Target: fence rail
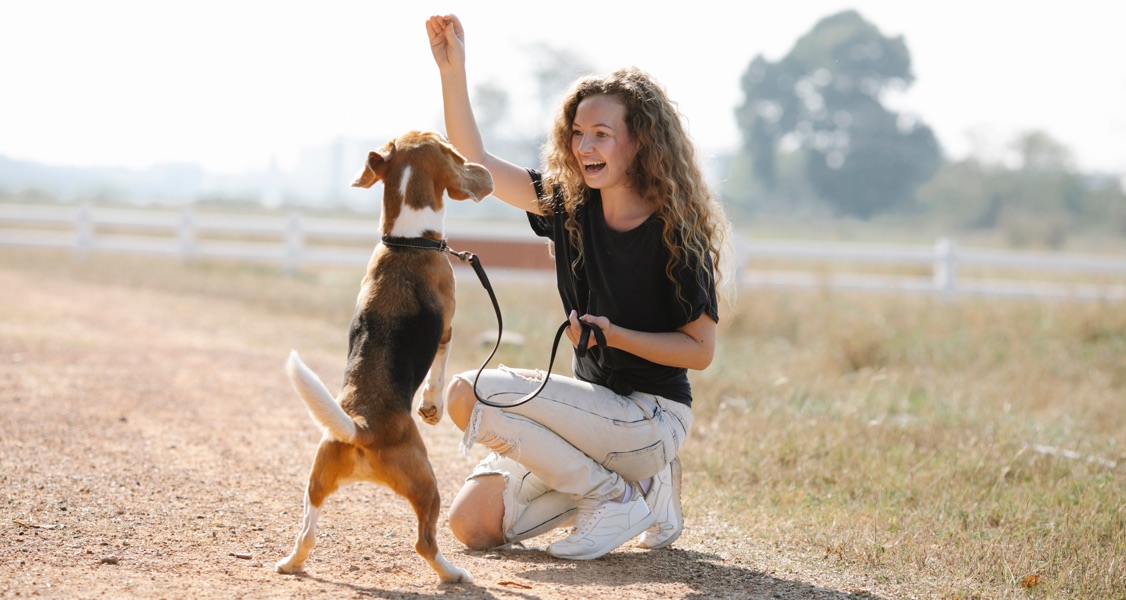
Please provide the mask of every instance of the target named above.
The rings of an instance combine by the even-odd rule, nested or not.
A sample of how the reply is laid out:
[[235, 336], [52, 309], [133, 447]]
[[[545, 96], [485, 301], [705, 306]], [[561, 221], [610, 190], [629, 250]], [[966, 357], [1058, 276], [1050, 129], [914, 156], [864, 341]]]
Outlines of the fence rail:
[[[1126, 259], [1117, 256], [1019, 252], [959, 247], [953, 240], [943, 238], [930, 245], [907, 245], [748, 240], [736, 240], [736, 273], [740, 287], [783, 287], [913, 291], [945, 294], [1126, 300]], [[70, 249], [80, 256], [104, 252], [163, 255], [187, 260], [220, 259], [274, 262], [293, 273], [308, 265], [365, 265], [379, 236], [375, 219], [353, 220], [310, 217], [302, 215], [213, 214], [187, 208], [180, 211], [0, 204], [0, 247], [32, 247]], [[525, 228], [505, 229], [492, 225], [449, 223], [447, 232], [451, 247], [475, 251], [485, 265], [502, 269], [550, 270], [553, 264], [543, 241]]]

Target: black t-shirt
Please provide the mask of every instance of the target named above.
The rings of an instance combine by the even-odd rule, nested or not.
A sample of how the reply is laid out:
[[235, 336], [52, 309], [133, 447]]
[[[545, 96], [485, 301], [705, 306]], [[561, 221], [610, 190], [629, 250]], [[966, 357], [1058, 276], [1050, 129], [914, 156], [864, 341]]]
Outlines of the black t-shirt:
[[[598, 190], [590, 190], [585, 202], [577, 208], [576, 218], [581, 228], [583, 243], [583, 261], [576, 276], [571, 263], [577, 252], [564, 225], [567, 217], [559, 194], [554, 195], [558, 208], [553, 215], [543, 216], [527, 213], [533, 232], [554, 242], [557, 284], [566, 316], [574, 308], [580, 316], [587, 313], [608, 318], [613, 325], [644, 332], [670, 332], [690, 323], [705, 313], [718, 322], [717, 294], [711, 264], [683, 266], [674, 274], [680, 284], [680, 296], [665, 272], [669, 254], [662, 240], [662, 224], [655, 215], [634, 229], [622, 233], [611, 229], [604, 220], [601, 195]], [[573, 371], [579, 379], [607, 386], [613, 370], [634, 389], [691, 405], [692, 395], [686, 369], [658, 364], [619, 349], [594, 346], [584, 357], [574, 356]], [[529, 170], [538, 195], [543, 196], [541, 173]]]

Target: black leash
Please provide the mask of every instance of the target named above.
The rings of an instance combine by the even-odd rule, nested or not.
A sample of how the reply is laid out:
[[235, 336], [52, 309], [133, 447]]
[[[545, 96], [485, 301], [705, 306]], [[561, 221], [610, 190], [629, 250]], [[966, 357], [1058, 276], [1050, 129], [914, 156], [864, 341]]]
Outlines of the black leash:
[[[383, 236], [382, 241], [386, 246], [403, 248], [430, 249], [446, 253], [456, 257], [463, 263], [471, 265], [481, 284], [488, 293], [496, 315], [498, 326], [497, 340], [492, 350], [478, 370], [473, 383], [473, 391], [478, 401], [489, 406], [499, 408], [509, 408], [519, 406], [538, 396], [546, 386], [549, 380], [561, 337], [570, 324], [569, 320], [565, 320], [557, 330], [553, 343], [548, 366], [543, 380], [536, 390], [512, 403], [500, 404], [487, 400], [481, 396], [477, 389], [477, 384], [481, 374], [492, 359], [499, 348], [503, 332], [503, 317], [494, 290], [478, 257], [474, 253], [467, 251], [458, 252], [450, 248], [445, 240], [436, 240], [428, 238], [408, 238]], [[580, 321], [582, 331], [577, 352], [583, 357], [589, 343], [589, 336], [593, 330], [597, 344], [605, 345], [605, 338], [600, 328]]]

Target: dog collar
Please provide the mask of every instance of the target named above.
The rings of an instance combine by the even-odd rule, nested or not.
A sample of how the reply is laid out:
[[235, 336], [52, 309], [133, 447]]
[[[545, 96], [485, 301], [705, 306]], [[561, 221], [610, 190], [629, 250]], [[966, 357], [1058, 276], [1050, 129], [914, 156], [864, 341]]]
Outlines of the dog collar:
[[430, 249], [440, 251], [446, 251], [448, 247], [445, 239], [438, 240], [422, 237], [400, 237], [384, 236], [380, 239], [384, 245], [393, 248], [403, 248]]

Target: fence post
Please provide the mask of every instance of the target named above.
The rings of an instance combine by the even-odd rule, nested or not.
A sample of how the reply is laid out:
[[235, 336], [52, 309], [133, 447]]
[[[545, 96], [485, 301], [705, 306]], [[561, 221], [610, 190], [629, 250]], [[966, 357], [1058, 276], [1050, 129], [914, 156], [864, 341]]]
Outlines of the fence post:
[[79, 258], [84, 259], [88, 258], [92, 252], [94, 245], [94, 220], [91, 206], [89, 202], [83, 202], [80, 206], [76, 216], [75, 229], [76, 236], [75, 241], [75, 251]]
[[749, 270], [750, 254], [745, 248], [744, 239], [738, 235], [734, 235], [731, 241], [731, 248], [733, 256], [734, 273], [727, 275], [735, 277], [735, 291], [742, 290]]
[[289, 214], [286, 225], [286, 245], [287, 249], [286, 262], [286, 272], [291, 275], [296, 274], [300, 267], [300, 263], [304, 247], [304, 239], [301, 216], [295, 211]]
[[193, 261], [197, 253], [197, 247], [196, 243], [197, 239], [196, 226], [194, 213], [191, 207], [187, 207], [182, 212], [178, 234], [181, 261], [187, 263]]
[[935, 244], [935, 257], [933, 277], [935, 290], [953, 294], [957, 288], [957, 253], [957, 245], [953, 240], [944, 237], [938, 239]]

